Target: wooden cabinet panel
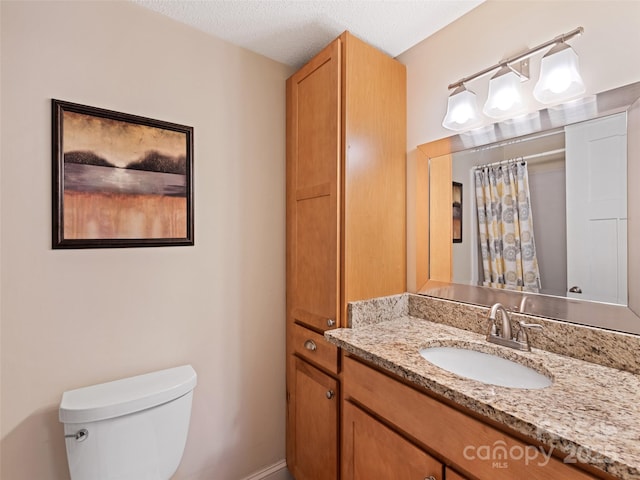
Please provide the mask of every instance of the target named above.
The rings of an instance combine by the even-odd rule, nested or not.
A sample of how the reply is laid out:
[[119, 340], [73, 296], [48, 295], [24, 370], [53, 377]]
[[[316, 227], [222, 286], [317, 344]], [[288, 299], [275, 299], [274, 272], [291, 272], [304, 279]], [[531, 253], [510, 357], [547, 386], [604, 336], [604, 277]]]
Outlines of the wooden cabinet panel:
[[400, 479], [405, 480], [441, 480], [444, 465], [360, 409], [349, 402], [345, 402], [343, 409], [343, 449], [342, 480]]
[[299, 355], [335, 374], [338, 374], [338, 348], [334, 345], [326, 341], [323, 336], [302, 326], [295, 324], [293, 327], [293, 333], [292, 340], [294, 352]]
[[304, 191], [328, 183], [335, 183], [337, 179], [337, 167], [340, 155], [341, 119], [341, 41], [337, 39], [320, 52], [312, 61], [291, 77], [290, 83], [293, 100], [292, 105], [295, 109], [292, 113], [295, 119], [291, 138], [295, 140], [295, 154], [297, 161], [295, 180], [298, 191]]
[[299, 358], [295, 358], [294, 387], [288, 406], [290, 433], [293, 437], [296, 447], [291, 453], [292, 457], [288, 459], [289, 467], [296, 480], [336, 480], [338, 476], [338, 432], [339, 412], [338, 405], [339, 399], [338, 382], [334, 379]]
[[447, 464], [451, 464], [479, 479], [502, 480], [524, 479], [533, 480], [591, 480], [595, 477], [566, 464], [554, 457], [545, 456], [535, 445], [529, 445], [466, 414], [410, 387], [349, 357], [344, 357], [343, 362], [343, 391], [345, 400], [353, 400], [369, 409], [445, 459]]
[[289, 321], [297, 321], [322, 330], [329, 328], [328, 320], [338, 323], [339, 283], [340, 270], [339, 187], [341, 133], [340, 128], [341, 101], [340, 96], [340, 41], [336, 40], [321, 52], [309, 63], [287, 80], [287, 306]]
[[296, 310], [293, 318], [321, 330], [327, 329], [327, 320], [337, 318], [338, 255], [336, 246], [337, 238], [337, 215], [335, 209], [335, 193], [296, 201], [295, 226], [294, 242], [296, 246], [295, 271], [295, 282], [296, 286], [294, 295]]
[[353, 36], [346, 36], [344, 62], [345, 87], [343, 98], [345, 112], [344, 129], [345, 142], [343, 192], [344, 263], [343, 270], [343, 306], [345, 315], [347, 302], [406, 292], [406, 67]]

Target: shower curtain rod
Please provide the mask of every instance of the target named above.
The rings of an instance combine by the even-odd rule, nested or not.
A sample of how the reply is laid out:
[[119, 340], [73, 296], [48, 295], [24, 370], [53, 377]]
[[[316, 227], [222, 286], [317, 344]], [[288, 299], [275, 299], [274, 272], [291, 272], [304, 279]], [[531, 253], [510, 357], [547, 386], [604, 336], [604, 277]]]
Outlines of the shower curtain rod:
[[488, 167], [504, 165], [521, 161], [533, 160], [539, 158], [557, 154], [565, 152], [564, 147], [559, 149], [552, 150], [545, 152], [515, 157], [510, 159], [499, 161], [481, 165], [474, 166], [473, 169], [480, 169]]

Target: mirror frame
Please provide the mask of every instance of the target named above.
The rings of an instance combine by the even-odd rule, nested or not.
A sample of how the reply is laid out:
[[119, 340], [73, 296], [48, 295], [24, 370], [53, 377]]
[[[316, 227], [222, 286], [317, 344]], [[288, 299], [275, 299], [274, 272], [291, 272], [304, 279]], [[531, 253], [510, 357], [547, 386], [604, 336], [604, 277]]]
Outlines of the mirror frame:
[[[451, 283], [451, 237], [446, 235], [447, 227], [441, 230], [442, 235], [430, 240], [430, 225], [446, 225], [447, 219], [451, 219], [451, 212], [429, 212], [429, 168], [443, 169], [441, 162], [450, 165], [454, 153], [543, 132], [579, 122], [630, 110], [635, 101], [634, 110], [639, 110], [637, 101], [640, 97], [640, 81], [567, 104], [542, 110], [528, 116], [528, 123], [515, 129], [513, 121], [498, 123], [470, 132], [459, 134], [417, 146], [418, 156], [416, 165], [415, 188], [416, 198], [415, 211], [416, 285], [418, 294], [487, 307], [499, 302], [512, 309], [528, 315], [538, 316], [632, 334], [640, 335], [640, 275], [634, 259], [640, 259], [640, 254], [629, 241], [629, 257], [629, 307], [569, 298], [497, 289], [486, 287]], [[629, 205], [640, 205], [640, 194], [629, 188]], [[638, 232], [638, 227], [632, 224], [638, 213], [632, 214], [629, 208], [629, 232]], [[628, 155], [639, 156], [636, 163], [640, 164], [640, 152], [629, 146]], [[640, 178], [640, 172], [633, 172], [634, 178]], [[440, 242], [438, 237], [448, 239]], [[634, 117], [640, 117], [639, 113], [634, 113]], [[435, 263], [429, 259], [438, 259]]]

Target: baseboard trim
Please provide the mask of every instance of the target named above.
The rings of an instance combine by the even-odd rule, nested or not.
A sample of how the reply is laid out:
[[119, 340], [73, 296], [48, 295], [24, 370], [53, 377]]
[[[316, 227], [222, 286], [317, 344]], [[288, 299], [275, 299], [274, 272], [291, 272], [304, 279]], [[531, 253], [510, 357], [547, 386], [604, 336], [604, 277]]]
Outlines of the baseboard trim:
[[285, 459], [280, 461], [248, 476], [241, 480], [287, 480], [292, 478], [288, 472]]

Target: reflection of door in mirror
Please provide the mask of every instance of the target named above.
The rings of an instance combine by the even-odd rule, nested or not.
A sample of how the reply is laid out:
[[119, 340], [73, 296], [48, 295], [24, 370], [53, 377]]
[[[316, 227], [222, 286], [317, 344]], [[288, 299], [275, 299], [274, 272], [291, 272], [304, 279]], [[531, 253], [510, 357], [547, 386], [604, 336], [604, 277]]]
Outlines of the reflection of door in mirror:
[[[640, 299], [638, 293], [640, 289], [640, 219], [637, 206], [640, 205], [640, 188], [631, 188], [627, 190], [628, 222], [628, 242], [627, 246], [628, 256], [628, 304], [630, 311], [640, 318]], [[627, 173], [629, 179], [640, 179], [640, 100], [636, 100], [627, 111]]]
[[585, 122], [566, 127], [567, 229], [567, 296], [571, 297], [627, 305], [627, 176], [626, 113], [619, 114]]

